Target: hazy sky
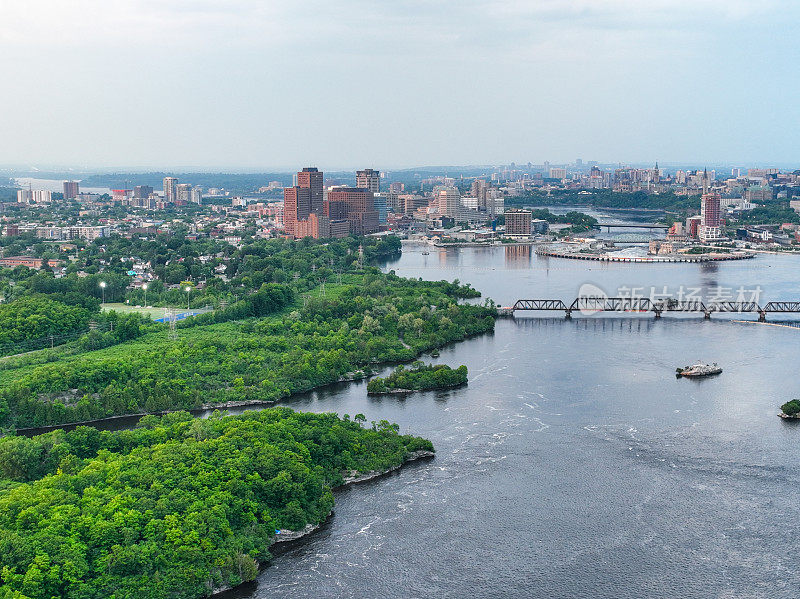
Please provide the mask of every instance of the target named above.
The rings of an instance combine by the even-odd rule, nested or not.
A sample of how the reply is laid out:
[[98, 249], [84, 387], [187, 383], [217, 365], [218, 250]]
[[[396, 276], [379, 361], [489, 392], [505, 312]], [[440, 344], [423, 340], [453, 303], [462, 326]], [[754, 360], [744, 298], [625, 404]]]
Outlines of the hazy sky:
[[727, 163], [769, 162], [800, 163], [800, 3], [795, 0], [389, 0], [0, 0], [0, 164], [89, 166], [293, 168], [313, 163], [325, 168], [368, 166], [384, 168], [418, 165], [589, 160]]

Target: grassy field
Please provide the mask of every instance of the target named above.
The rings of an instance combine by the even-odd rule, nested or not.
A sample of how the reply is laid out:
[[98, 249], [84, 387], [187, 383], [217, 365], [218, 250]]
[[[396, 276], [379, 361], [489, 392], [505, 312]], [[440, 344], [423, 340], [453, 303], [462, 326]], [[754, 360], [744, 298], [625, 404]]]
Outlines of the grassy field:
[[146, 307], [136, 306], [120, 303], [106, 303], [103, 308], [103, 311], [116, 311], [122, 313], [138, 312], [147, 315], [152, 319], [164, 317], [164, 307]]

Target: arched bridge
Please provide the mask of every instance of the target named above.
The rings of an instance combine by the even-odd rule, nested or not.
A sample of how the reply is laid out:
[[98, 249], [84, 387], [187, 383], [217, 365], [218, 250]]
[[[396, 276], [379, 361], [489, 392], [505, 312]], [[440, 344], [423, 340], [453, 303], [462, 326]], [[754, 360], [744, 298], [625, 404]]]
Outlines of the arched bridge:
[[566, 317], [571, 317], [573, 311], [592, 312], [653, 313], [657, 319], [665, 312], [701, 313], [707, 320], [714, 313], [758, 313], [759, 321], [764, 322], [768, 313], [800, 313], [800, 301], [786, 301], [770, 302], [762, 306], [755, 302], [740, 302], [726, 301], [705, 303], [699, 300], [681, 300], [673, 299], [653, 300], [642, 297], [622, 297], [580, 296], [568, 304], [559, 299], [519, 299], [511, 308], [501, 308], [501, 312], [513, 315], [517, 311], [563, 311]]

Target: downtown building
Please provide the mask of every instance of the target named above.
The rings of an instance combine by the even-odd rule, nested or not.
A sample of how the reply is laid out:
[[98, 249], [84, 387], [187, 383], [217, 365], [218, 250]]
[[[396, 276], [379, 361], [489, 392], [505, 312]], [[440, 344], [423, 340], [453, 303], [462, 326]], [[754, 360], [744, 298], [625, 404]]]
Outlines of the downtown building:
[[505, 212], [505, 235], [508, 237], [530, 237], [532, 229], [532, 215], [531, 211], [522, 209], [512, 209]]
[[722, 238], [721, 202], [721, 197], [718, 193], [710, 192], [702, 194], [701, 201], [701, 209], [700, 220], [698, 228], [698, 236], [701, 242], [708, 242], [718, 240]]
[[327, 198], [324, 203], [324, 214], [333, 222], [339, 220], [345, 220], [349, 222], [350, 233], [354, 235], [364, 235], [377, 232], [379, 228], [379, 213], [376, 208], [374, 195], [371, 190], [364, 188], [337, 187], [328, 189]]
[[364, 169], [356, 172], [356, 188], [365, 189], [370, 191], [374, 194], [380, 193], [380, 170]]
[[[320, 237], [319, 224], [319, 216], [323, 216], [323, 203], [324, 199], [323, 186], [323, 173], [314, 167], [307, 167], [295, 175], [296, 185], [284, 189], [284, 208], [283, 212], [284, 228], [287, 234], [294, 238], [311, 237]], [[309, 227], [313, 227], [315, 221], [317, 225], [317, 234], [309, 234]], [[315, 214], [317, 218], [309, 222], [309, 216]]]

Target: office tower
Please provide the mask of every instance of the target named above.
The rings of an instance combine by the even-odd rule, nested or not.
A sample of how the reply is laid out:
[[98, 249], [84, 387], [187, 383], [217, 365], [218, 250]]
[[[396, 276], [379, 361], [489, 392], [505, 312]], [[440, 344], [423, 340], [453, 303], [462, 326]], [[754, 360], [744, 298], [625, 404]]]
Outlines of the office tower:
[[356, 174], [357, 188], [366, 189], [374, 193], [378, 193], [380, 190], [380, 171], [371, 169], [358, 170]]
[[310, 214], [323, 214], [323, 173], [316, 168], [310, 167], [302, 170], [295, 175], [297, 184], [291, 187], [284, 188], [284, 227], [287, 233], [294, 237], [299, 237], [301, 232], [298, 223], [307, 220]]
[[442, 187], [437, 194], [438, 206], [438, 211], [441, 216], [446, 216], [458, 221], [461, 215], [461, 208], [460, 195], [457, 188], [453, 187]]
[[164, 198], [166, 202], [174, 202], [177, 198], [177, 191], [178, 179], [173, 177], [165, 177], [163, 180], [163, 186]]
[[532, 216], [531, 211], [522, 209], [513, 209], [505, 212], [505, 231], [507, 236], [530, 236], [531, 232]]
[[377, 232], [379, 228], [379, 214], [375, 206], [374, 196], [372, 192], [362, 188], [340, 187], [329, 189], [324, 207], [324, 214], [332, 221], [345, 219], [350, 222], [350, 232], [355, 235], [362, 235]]
[[309, 190], [309, 213], [321, 213], [323, 205], [323, 173], [314, 167], [308, 167], [297, 173], [297, 185], [301, 188]]
[[69, 180], [71, 181], [63, 181], [63, 195], [64, 199], [75, 199], [79, 192], [79, 183], [76, 181]]

